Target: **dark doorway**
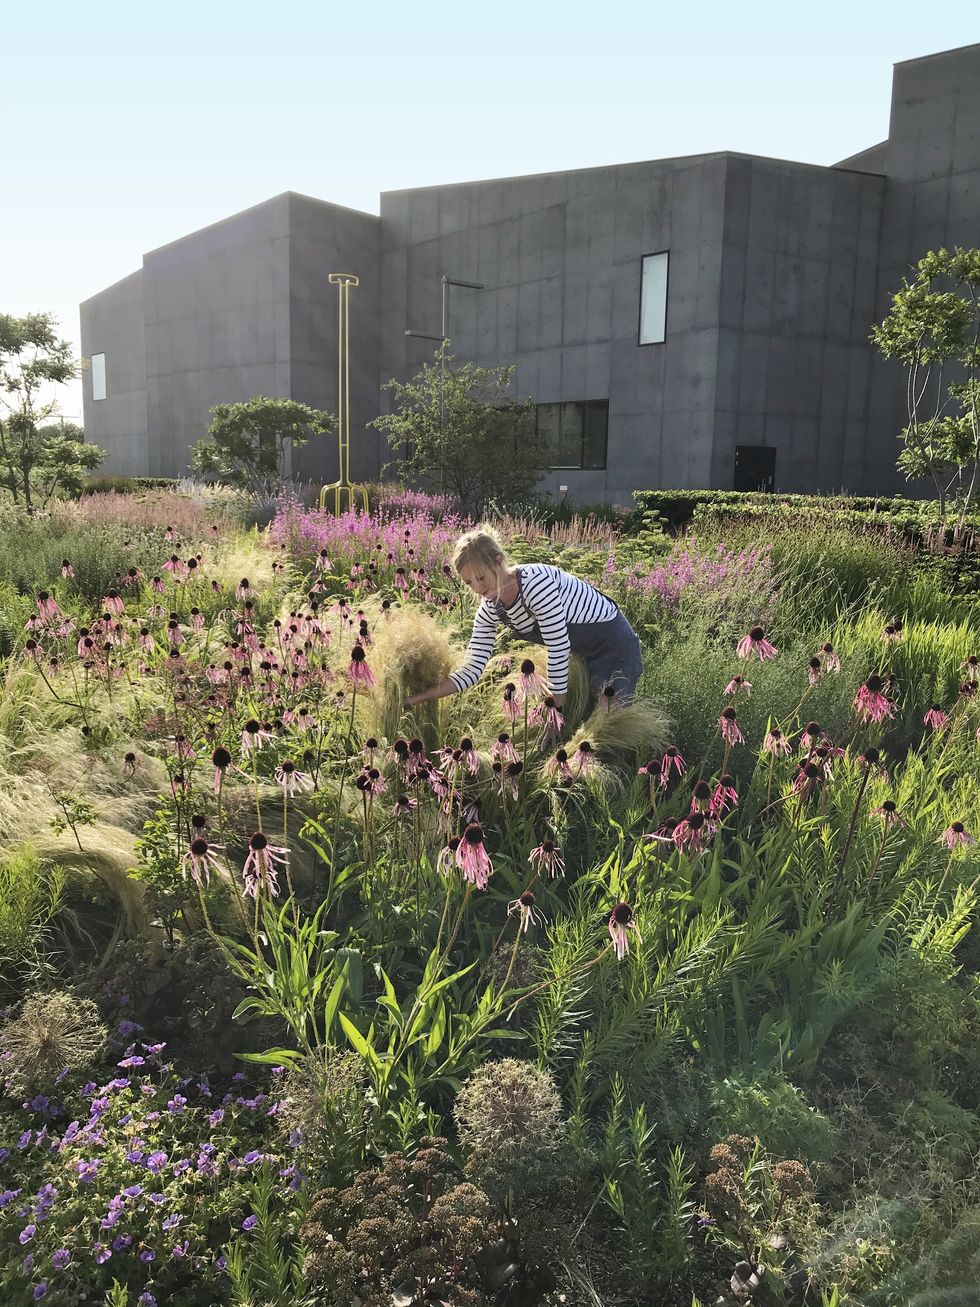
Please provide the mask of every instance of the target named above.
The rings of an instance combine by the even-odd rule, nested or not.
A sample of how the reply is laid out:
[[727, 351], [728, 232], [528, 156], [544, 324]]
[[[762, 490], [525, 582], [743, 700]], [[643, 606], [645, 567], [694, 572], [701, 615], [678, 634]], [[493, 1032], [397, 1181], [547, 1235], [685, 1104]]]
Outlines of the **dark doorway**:
[[735, 451], [735, 459], [733, 489], [737, 491], [756, 491], [773, 492], [774, 486], [776, 451], [775, 447], [737, 445]]

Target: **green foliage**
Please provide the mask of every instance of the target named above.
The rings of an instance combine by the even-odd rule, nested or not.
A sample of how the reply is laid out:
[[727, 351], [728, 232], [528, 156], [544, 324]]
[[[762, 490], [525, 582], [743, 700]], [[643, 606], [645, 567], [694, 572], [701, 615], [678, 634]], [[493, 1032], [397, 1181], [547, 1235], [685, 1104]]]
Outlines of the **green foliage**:
[[[76, 595], [96, 604], [130, 567], [137, 566], [147, 575], [162, 573], [163, 563], [174, 549], [160, 538], [162, 534], [113, 522], [95, 524], [87, 521], [75, 524], [63, 519], [47, 519], [14, 512], [5, 514], [0, 525], [0, 585], [7, 584], [21, 594], [34, 594], [42, 588], [54, 593], [63, 607], [70, 606], [70, 599]], [[60, 575], [62, 558], [68, 558], [74, 567], [74, 576], [66, 581]], [[5, 616], [0, 605], [0, 630]]]
[[[748, 521], [793, 523], [800, 520], [819, 523], [831, 522], [839, 526], [861, 526], [874, 528], [883, 534], [916, 539], [945, 525], [938, 501], [884, 496], [814, 495], [712, 490], [639, 490], [634, 492], [644, 527], [679, 532], [689, 526], [699, 508], [703, 519], [715, 514], [721, 520], [744, 519]], [[980, 526], [980, 517], [964, 519], [975, 527]], [[949, 522], [947, 542], [952, 538], [953, 524]]]
[[630, 1269], [637, 1278], [649, 1284], [659, 1297], [677, 1285], [693, 1257], [695, 1204], [690, 1197], [694, 1187], [683, 1149], [677, 1144], [660, 1164], [655, 1157], [655, 1137], [642, 1104], [630, 1114], [625, 1109], [625, 1089], [619, 1077], [614, 1079], [597, 1154], [602, 1180], [602, 1197], [620, 1223], [626, 1236]]
[[[919, 260], [913, 280], [904, 279], [883, 322], [872, 329], [871, 338], [886, 358], [897, 359], [907, 368], [907, 402], [909, 423], [900, 436], [905, 444], [897, 464], [909, 480], [928, 476], [935, 484], [942, 514], [947, 497], [953, 496], [960, 519], [972, 510], [976, 499], [980, 462], [980, 249], [932, 250]], [[953, 380], [946, 380], [944, 372], [952, 372]]]
[[335, 425], [334, 416], [291, 399], [259, 395], [238, 403], [216, 405], [211, 410], [212, 418], [207, 437], [193, 446], [191, 464], [195, 472], [245, 490], [259, 500], [270, 500], [280, 491], [292, 470], [292, 451], [304, 447], [311, 439], [329, 433]]
[[179, 917], [192, 901], [192, 891], [182, 867], [173, 834], [174, 810], [170, 804], [160, 809], [144, 824], [142, 836], [135, 842], [139, 861], [130, 873], [146, 887], [147, 907], [162, 922], [170, 948], [174, 943], [174, 931]]
[[400, 475], [423, 482], [455, 497], [462, 513], [477, 516], [492, 502], [499, 508], [523, 503], [550, 462], [552, 451], [537, 430], [533, 402], [514, 400], [508, 393], [515, 368], [483, 368], [471, 363], [455, 366], [447, 340], [409, 382], [388, 381], [384, 388], [393, 392], [394, 412], [380, 416], [371, 424], [385, 433], [392, 448], [404, 448], [404, 458], [397, 465]]
[[178, 484], [177, 479], [172, 477], [126, 476], [116, 474], [106, 475], [89, 475], [84, 478], [81, 494], [85, 495], [109, 493], [124, 494], [136, 494], [149, 490], [173, 490]]
[[754, 1081], [734, 1076], [713, 1083], [711, 1088], [709, 1130], [715, 1138], [733, 1134], [759, 1138], [768, 1152], [781, 1157], [800, 1157], [809, 1162], [826, 1161], [834, 1154], [836, 1143], [833, 1126], [827, 1117], [807, 1102], [801, 1090], [774, 1070]]
[[17, 993], [27, 976], [44, 970], [44, 944], [50, 924], [62, 905], [66, 879], [65, 868], [44, 863], [33, 846], [29, 844], [7, 851], [0, 851], [0, 977], [5, 988]]
[[299, 1215], [294, 1208], [285, 1220], [278, 1201], [278, 1186], [268, 1163], [263, 1163], [255, 1173], [247, 1196], [251, 1209], [248, 1233], [227, 1245], [227, 1272], [231, 1282], [234, 1307], [308, 1307], [315, 1301], [311, 1295], [306, 1294], [302, 1266], [302, 1250], [285, 1244]]
[[59, 489], [73, 495], [80, 492], [83, 475], [99, 465], [106, 452], [82, 442], [81, 428], [68, 425], [43, 425], [56, 409], [54, 401], [42, 401], [39, 396], [45, 388], [72, 380], [78, 373], [69, 342], [57, 338], [54, 316], [45, 312], [20, 318], [0, 313], [0, 487], [8, 490], [15, 504], [22, 504], [30, 511], [36, 504], [45, 505]]

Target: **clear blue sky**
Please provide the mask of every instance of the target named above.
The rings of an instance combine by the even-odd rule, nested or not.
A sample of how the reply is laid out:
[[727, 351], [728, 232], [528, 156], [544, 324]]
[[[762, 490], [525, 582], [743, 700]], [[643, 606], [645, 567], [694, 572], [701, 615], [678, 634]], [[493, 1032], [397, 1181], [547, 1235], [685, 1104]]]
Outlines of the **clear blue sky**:
[[[139, 267], [143, 252], [289, 189], [376, 213], [382, 190], [727, 150], [828, 164], [886, 138], [893, 63], [980, 41], [980, 7], [972, 0], [930, 7], [906, 1], [828, 0], [818, 6], [766, 3], [543, 2], [500, 0], [486, 6], [437, 0], [351, 4], [206, 0], [151, 5], [50, 2], [7, 7], [3, 24], [6, 127], [0, 160], [0, 312], [52, 311], [78, 348], [78, 303]], [[81, 414], [80, 387], [64, 388], [60, 403], [66, 416]]]

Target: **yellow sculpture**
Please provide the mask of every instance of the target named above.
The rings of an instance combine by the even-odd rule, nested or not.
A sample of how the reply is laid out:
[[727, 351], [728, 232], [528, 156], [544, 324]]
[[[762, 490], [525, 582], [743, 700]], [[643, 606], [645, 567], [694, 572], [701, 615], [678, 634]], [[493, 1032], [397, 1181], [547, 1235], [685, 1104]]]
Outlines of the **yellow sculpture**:
[[329, 275], [328, 282], [338, 286], [339, 298], [338, 343], [338, 480], [321, 488], [319, 503], [321, 511], [326, 508], [329, 492], [333, 492], [335, 516], [339, 516], [343, 510], [342, 503], [345, 495], [347, 509], [353, 509], [358, 502], [366, 514], [368, 510], [368, 495], [365, 486], [350, 481], [350, 398], [349, 327], [349, 287], [360, 285], [357, 275], [333, 273]]

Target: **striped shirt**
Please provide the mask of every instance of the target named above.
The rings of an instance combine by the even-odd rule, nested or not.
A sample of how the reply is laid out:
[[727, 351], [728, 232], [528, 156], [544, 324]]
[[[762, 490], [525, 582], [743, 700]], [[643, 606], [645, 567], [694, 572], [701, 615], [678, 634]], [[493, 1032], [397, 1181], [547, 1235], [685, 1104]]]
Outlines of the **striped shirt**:
[[497, 599], [483, 598], [476, 612], [466, 662], [449, 677], [459, 691], [474, 685], [482, 674], [493, 651], [497, 627], [503, 623], [526, 637], [532, 635], [536, 623], [547, 650], [549, 690], [557, 695], [567, 692], [570, 648], [569, 625], [592, 625], [613, 620], [619, 611], [616, 605], [587, 582], [552, 565], [531, 564], [518, 567], [519, 591], [516, 601], [506, 609]]

